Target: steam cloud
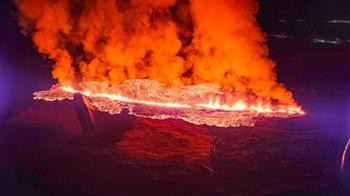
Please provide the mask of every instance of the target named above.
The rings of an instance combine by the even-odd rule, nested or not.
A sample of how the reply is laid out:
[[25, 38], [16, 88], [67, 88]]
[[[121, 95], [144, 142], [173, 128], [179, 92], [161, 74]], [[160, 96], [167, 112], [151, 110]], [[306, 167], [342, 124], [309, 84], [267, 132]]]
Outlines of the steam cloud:
[[289, 104], [294, 103], [291, 93], [282, 85], [278, 83], [275, 71], [275, 63], [269, 59], [265, 35], [260, 29], [255, 18], [258, 8], [258, 3], [254, 0], [82, 0], [15, 0], [20, 13], [19, 23], [25, 33], [31, 35], [34, 42], [39, 52], [49, 57], [55, 63], [52, 72], [53, 77], [61, 83], [71, 84], [82, 81], [101, 81], [115, 83], [119, 83], [129, 79], [141, 79], [146, 78], [155, 80], [170, 86], [176, 86], [209, 83], [219, 84], [224, 91], [237, 97], [247, 97]]

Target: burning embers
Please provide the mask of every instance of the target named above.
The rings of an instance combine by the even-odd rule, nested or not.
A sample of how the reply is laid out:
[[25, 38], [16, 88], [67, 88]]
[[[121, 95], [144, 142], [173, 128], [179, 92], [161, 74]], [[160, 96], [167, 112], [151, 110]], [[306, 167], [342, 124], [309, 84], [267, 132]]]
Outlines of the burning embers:
[[257, 101], [250, 103], [241, 99], [229, 103], [225, 103], [225, 95], [219, 90], [219, 86], [210, 84], [205, 84], [170, 88], [150, 80], [130, 80], [120, 84], [111, 86], [107, 83], [99, 83], [93, 82], [80, 84], [79, 89], [68, 86], [56, 85], [47, 91], [42, 91], [34, 93], [34, 99], [42, 99], [47, 101], [51, 101], [67, 99], [73, 99], [74, 93], [79, 93], [86, 97], [89, 102], [96, 110], [108, 112], [111, 114], [116, 114], [120, 113], [122, 109], [127, 109], [131, 115], [156, 119], [181, 119], [194, 124], [203, 124], [220, 127], [253, 126], [257, 117], [279, 117], [284, 118], [305, 115], [300, 106], [292, 105], [273, 104], [269, 102]]

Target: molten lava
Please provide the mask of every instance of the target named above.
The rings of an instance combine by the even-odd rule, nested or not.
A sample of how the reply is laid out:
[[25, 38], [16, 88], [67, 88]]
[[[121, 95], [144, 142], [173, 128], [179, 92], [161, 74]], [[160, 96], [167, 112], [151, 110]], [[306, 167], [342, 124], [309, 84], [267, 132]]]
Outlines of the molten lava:
[[68, 86], [63, 86], [59, 88], [67, 92], [72, 93], [79, 93], [85, 96], [89, 97], [100, 98], [105, 98], [110, 100], [119, 101], [130, 103], [135, 103], [147, 105], [152, 106], [166, 107], [175, 108], [185, 108], [200, 107], [211, 110], [216, 110], [239, 111], [247, 111], [261, 113], [275, 113], [273, 112], [286, 113], [291, 114], [304, 115], [304, 111], [300, 107], [292, 106], [287, 107], [285, 106], [275, 106], [274, 110], [272, 109], [270, 104], [265, 104], [265, 105], [260, 102], [255, 105], [249, 105], [242, 100], [239, 100], [231, 106], [227, 105], [228, 104], [223, 104], [219, 96], [214, 97], [216, 98], [210, 97], [210, 98], [208, 103], [200, 103], [192, 105], [182, 103], [170, 102], [160, 102], [154, 101], [133, 99], [119, 94], [97, 93], [92, 93], [87, 90], [77, 90], [72, 87]]
[[194, 124], [204, 124], [212, 126], [224, 127], [237, 126], [252, 126], [258, 117], [280, 117], [284, 118], [296, 116], [301, 116], [305, 114], [301, 107], [296, 105], [288, 105], [274, 104], [260, 101], [253, 103], [249, 103], [243, 99], [239, 99], [232, 104], [225, 103], [224, 98], [220, 92], [218, 86], [207, 84], [173, 88], [170, 88], [151, 80], [131, 80], [120, 84], [111, 86], [109, 83], [99, 83], [93, 82], [80, 84], [78, 89], [70, 86], [54, 85], [49, 91], [42, 91], [34, 93], [34, 99], [41, 99], [49, 101], [68, 99], [73, 99], [74, 93], [79, 93], [85, 96], [89, 102], [96, 110], [108, 112], [112, 114], [120, 113], [122, 109], [128, 109], [130, 114], [138, 116], [156, 119], [169, 119], [167, 118], [181, 119]]

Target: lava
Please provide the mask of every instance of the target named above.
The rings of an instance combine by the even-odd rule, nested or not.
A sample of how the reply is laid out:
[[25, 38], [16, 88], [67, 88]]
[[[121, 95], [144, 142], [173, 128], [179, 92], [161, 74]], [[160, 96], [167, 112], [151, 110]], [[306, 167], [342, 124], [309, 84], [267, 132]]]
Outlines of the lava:
[[247, 111], [261, 113], [277, 113], [275, 112], [293, 114], [304, 115], [305, 113], [300, 106], [287, 106], [289, 107], [283, 106], [275, 106], [275, 109], [272, 109], [270, 104], [264, 104], [260, 102], [254, 105], [250, 105], [245, 102], [241, 99], [240, 99], [232, 105], [231, 106], [223, 103], [222, 102], [219, 96], [214, 97], [216, 98], [210, 97], [209, 102], [210, 103], [198, 104], [194, 105], [196, 106], [203, 107], [209, 109], [218, 110], [239, 111]]
[[170, 88], [150, 80], [132, 80], [124, 83], [112, 86], [94, 82], [88, 83], [81, 83], [77, 89], [71, 86], [54, 85], [51, 89], [34, 93], [34, 99], [50, 101], [69, 99], [73, 99], [75, 93], [79, 93], [86, 97], [87, 102], [93, 106], [96, 110], [116, 114], [120, 113], [122, 109], [128, 109], [130, 114], [142, 117], [157, 119], [181, 119], [194, 124], [204, 124], [212, 126], [224, 127], [237, 126], [253, 126], [258, 117], [273, 117], [286, 118], [306, 115], [300, 106], [294, 105], [273, 104], [268, 102], [257, 101], [254, 103], [249, 103], [242, 98], [231, 104], [226, 103], [222, 93], [210, 85], [198, 85], [176, 88]]
[[176, 103], [166, 103], [151, 101], [143, 100], [131, 99], [118, 94], [98, 93], [91, 93], [90, 91], [86, 90], [79, 91], [69, 86], [61, 86], [63, 87], [59, 87], [63, 90], [72, 93], [79, 93], [85, 96], [89, 97], [93, 97], [98, 98], [98, 97], [102, 98], [106, 98], [110, 100], [120, 101], [125, 102], [132, 103], [136, 103], [148, 105], [153, 106], [167, 107], [180, 108], [188, 108], [192, 106], [184, 104]]
[[[209, 103], [199, 103], [191, 105], [182, 103], [170, 102], [160, 102], [154, 101], [133, 99], [119, 94], [99, 93], [93, 93], [88, 90], [78, 90], [70, 86], [60, 86], [59, 88], [67, 92], [75, 94], [75, 93], [79, 93], [87, 97], [94, 98], [105, 98], [110, 100], [132, 103], [142, 104], [152, 106], [166, 107], [173, 108], [193, 108], [195, 107], [200, 108], [204, 108], [210, 110], [238, 111], [247, 111], [259, 113], [284, 113], [300, 115], [304, 115], [305, 113], [300, 106], [278, 106], [280, 105], [275, 106], [275, 109], [272, 109], [270, 104], [263, 104], [259, 102], [255, 105], [250, 105], [240, 99], [235, 103], [231, 106], [223, 103], [222, 102], [219, 96], [209, 98]], [[36, 99], [40, 99], [38, 96]]]

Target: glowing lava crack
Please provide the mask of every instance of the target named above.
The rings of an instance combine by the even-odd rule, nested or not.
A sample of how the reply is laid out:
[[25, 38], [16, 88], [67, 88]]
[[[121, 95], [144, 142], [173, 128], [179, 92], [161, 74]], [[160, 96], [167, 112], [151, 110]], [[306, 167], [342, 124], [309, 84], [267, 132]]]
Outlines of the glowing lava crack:
[[34, 93], [34, 99], [39, 99], [47, 101], [51, 101], [69, 99], [73, 99], [74, 94], [79, 93], [86, 97], [89, 103], [98, 111], [108, 112], [111, 114], [116, 114], [120, 113], [122, 109], [127, 109], [131, 115], [155, 119], [169, 119], [167, 118], [181, 119], [188, 122], [199, 125], [203, 124], [211, 126], [225, 127], [252, 126], [254, 125], [258, 117], [271, 117], [284, 118], [300, 116], [305, 114], [300, 106], [274, 105], [270, 103], [259, 101], [257, 103], [249, 104], [242, 99], [239, 99], [232, 104], [226, 104], [218, 86], [210, 84], [205, 84], [174, 88], [168, 88], [154, 81], [148, 80], [130, 80], [120, 84], [112, 86], [108, 84], [93, 82], [87, 82], [79, 84], [79, 90], [70, 86], [55, 85], [48, 90]]

